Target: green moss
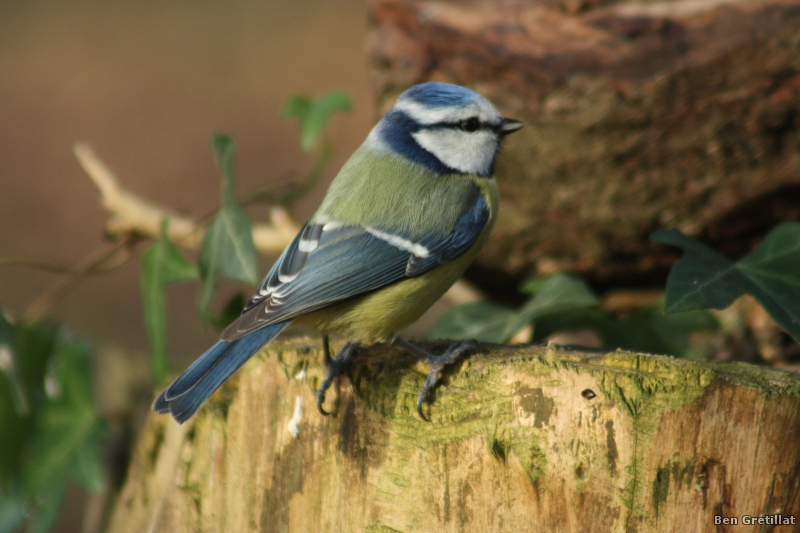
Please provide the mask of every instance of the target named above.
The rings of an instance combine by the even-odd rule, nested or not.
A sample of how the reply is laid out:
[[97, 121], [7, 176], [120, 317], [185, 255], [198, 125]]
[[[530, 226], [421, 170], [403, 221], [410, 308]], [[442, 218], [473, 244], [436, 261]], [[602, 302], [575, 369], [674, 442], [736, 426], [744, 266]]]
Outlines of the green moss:
[[705, 363], [719, 377], [730, 383], [743, 387], [759, 389], [769, 396], [787, 396], [796, 397], [800, 396], [800, 373], [789, 373], [768, 367], [752, 365], [746, 363], [736, 362], [734, 363]]
[[398, 486], [406, 488], [411, 486], [412, 482], [406, 476], [396, 473], [387, 473], [386, 476], [392, 483]]
[[527, 475], [532, 483], [536, 483], [541, 475], [545, 473], [547, 464], [547, 460], [545, 454], [535, 442], [531, 442], [526, 449], [520, 446], [511, 447], [519, 457]]
[[367, 526], [364, 533], [403, 533], [403, 532], [382, 524], [378, 523], [374, 523]]
[[[638, 433], [645, 435], [650, 434], [656, 429], [664, 413], [676, 410], [702, 396], [714, 378], [714, 372], [705, 364], [659, 356], [618, 351], [604, 357], [598, 362], [606, 367], [598, 377], [598, 382], [603, 393], [621, 404], [633, 419]], [[621, 372], [613, 372], [617, 368]]]
[[[618, 351], [597, 360], [604, 368], [597, 376], [599, 385], [604, 395], [614, 401], [623, 408], [621, 412], [628, 414], [632, 420], [634, 446], [633, 461], [623, 469], [626, 476], [624, 501], [632, 516], [638, 516], [642, 513], [638, 503], [644, 485], [638, 466], [642, 459], [642, 450], [651, 450], [649, 440], [658, 428], [665, 414], [676, 410], [702, 396], [714, 379], [715, 373], [709, 365], [666, 357]], [[611, 428], [607, 428], [610, 466], [615, 450]]]
[[[694, 465], [671, 462], [661, 466], [654, 479], [640, 479], [641, 454], [652, 449], [651, 439], [666, 414], [699, 399], [716, 379], [720, 379], [740, 385], [758, 387], [769, 394], [800, 395], [800, 377], [755, 366], [697, 362], [665, 357], [619, 351], [607, 354], [594, 354], [562, 350], [555, 347], [485, 347], [481, 354], [445, 370], [425, 410], [431, 422], [421, 421], [415, 412], [416, 399], [427, 373], [427, 367], [396, 347], [383, 345], [367, 349], [348, 373], [357, 397], [348, 416], [354, 417], [353, 436], [366, 443], [364, 432], [381, 426], [391, 419], [391, 431], [382, 436], [388, 446], [400, 450], [417, 450], [483, 435], [490, 453], [505, 464], [513, 454], [534, 485], [547, 472], [548, 428], [551, 418], [559, 406], [546, 392], [548, 387], [563, 387], [563, 372], [587, 373], [595, 378], [603, 400], [629, 418], [631, 424], [619, 426], [609, 420], [605, 422], [606, 450], [609, 472], [624, 476], [624, 503], [630, 513], [629, 524], [634, 527], [644, 505], [642, 497], [650, 497], [656, 509], [663, 505], [676, 483], [694, 483]], [[278, 359], [288, 379], [303, 369], [307, 370], [309, 387], [315, 387], [322, 375], [320, 360], [322, 348], [311, 348], [301, 355], [290, 345], [277, 342], [267, 348]], [[633, 431], [633, 455], [627, 464], [621, 464], [617, 442], [627, 431]], [[392, 492], [390, 486], [409, 487], [414, 481], [397, 472], [382, 489]], [[520, 428], [514, 406], [533, 419], [533, 428]], [[589, 475], [579, 464], [576, 471], [580, 483]], [[510, 394], [507, 378], [512, 375], [518, 380]], [[527, 378], [540, 378], [541, 388], [530, 386]], [[436, 353], [443, 345], [431, 344], [425, 347]]]

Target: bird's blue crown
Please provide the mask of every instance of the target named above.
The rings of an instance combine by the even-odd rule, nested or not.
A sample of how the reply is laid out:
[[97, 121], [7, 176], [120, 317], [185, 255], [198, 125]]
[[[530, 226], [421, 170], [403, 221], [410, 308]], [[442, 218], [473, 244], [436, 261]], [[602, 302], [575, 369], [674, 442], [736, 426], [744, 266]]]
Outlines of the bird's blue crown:
[[478, 99], [484, 100], [478, 93], [462, 86], [438, 82], [428, 82], [413, 86], [404, 92], [399, 98], [399, 100], [410, 99], [424, 106], [433, 108], [446, 107], [460, 107], [465, 106]]

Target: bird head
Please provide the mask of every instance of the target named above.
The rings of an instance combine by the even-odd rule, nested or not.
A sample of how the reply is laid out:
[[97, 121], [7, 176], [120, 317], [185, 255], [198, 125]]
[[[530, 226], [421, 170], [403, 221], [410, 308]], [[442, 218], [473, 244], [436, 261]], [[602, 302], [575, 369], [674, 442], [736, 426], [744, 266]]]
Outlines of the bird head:
[[423, 165], [438, 173], [470, 173], [488, 177], [493, 174], [495, 160], [503, 138], [523, 126], [521, 122], [503, 117], [488, 100], [476, 92], [461, 86], [436, 82], [430, 82], [414, 86], [401, 94], [395, 105], [374, 128], [368, 139], [368, 145], [373, 148], [386, 150], [415, 163]]

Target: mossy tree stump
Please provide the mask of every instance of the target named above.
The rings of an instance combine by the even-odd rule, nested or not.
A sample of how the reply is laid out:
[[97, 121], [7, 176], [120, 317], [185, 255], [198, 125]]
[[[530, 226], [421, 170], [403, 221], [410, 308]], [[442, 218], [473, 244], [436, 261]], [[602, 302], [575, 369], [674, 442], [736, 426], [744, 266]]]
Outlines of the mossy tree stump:
[[[217, 392], [196, 417], [182, 427], [165, 416], [150, 416], [111, 519], [110, 532], [409, 532], [568, 532], [767, 531], [798, 531], [800, 526], [742, 526], [741, 517], [780, 514], [785, 518], [800, 517], [800, 376], [759, 366], [702, 363], [626, 352], [594, 354], [542, 347], [488, 347], [447, 374], [435, 394], [427, 423], [416, 417], [414, 403], [426, 369], [397, 348], [382, 345], [368, 350], [339, 388], [330, 392], [328, 406], [336, 408], [336, 416], [322, 417], [316, 412], [313, 393], [321, 375], [319, 343], [308, 338], [274, 343]], [[715, 515], [741, 520], [736, 528], [714, 525]], [[299, 434], [289, 431], [293, 419]]]

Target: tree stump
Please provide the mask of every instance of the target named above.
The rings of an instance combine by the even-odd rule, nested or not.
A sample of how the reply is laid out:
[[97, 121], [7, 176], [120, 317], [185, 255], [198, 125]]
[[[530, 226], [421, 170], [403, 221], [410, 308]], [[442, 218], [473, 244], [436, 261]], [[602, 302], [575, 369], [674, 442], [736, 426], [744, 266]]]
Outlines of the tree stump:
[[[313, 393], [321, 375], [319, 343], [311, 338], [272, 343], [212, 397], [194, 418], [181, 427], [169, 417], [150, 415], [111, 519], [109, 532], [410, 532], [577, 532], [800, 531], [800, 526], [743, 525], [746, 516], [780, 516], [783, 521], [800, 517], [800, 375], [742, 364], [724, 365], [625, 352], [585, 353], [554, 347], [483, 347], [479, 353], [447, 371], [429, 409], [430, 423], [418, 419], [413, 406], [427, 369], [394, 346], [375, 346], [357, 360], [349, 376], [329, 393], [328, 408], [335, 406], [335, 416], [323, 417], [316, 412]], [[739, 519], [738, 527], [717, 525], [722, 519]]]
[[509, 138], [496, 168], [502, 208], [495, 230], [469, 277], [486, 285], [558, 269], [574, 271], [602, 285], [662, 284], [675, 252], [648, 243], [650, 232], [674, 226], [736, 258], [750, 250], [767, 231], [783, 220], [800, 219], [800, 0], [707, 0], [703, 1], [575, 0], [461, 1], [373, 0], [370, 5], [369, 70], [379, 107], [384, 111], [401, 91], [415, 83], [432, 80], [452, 82], [473, 87], [497, 104], [503, 114], [526, 122], [526, 128]]

